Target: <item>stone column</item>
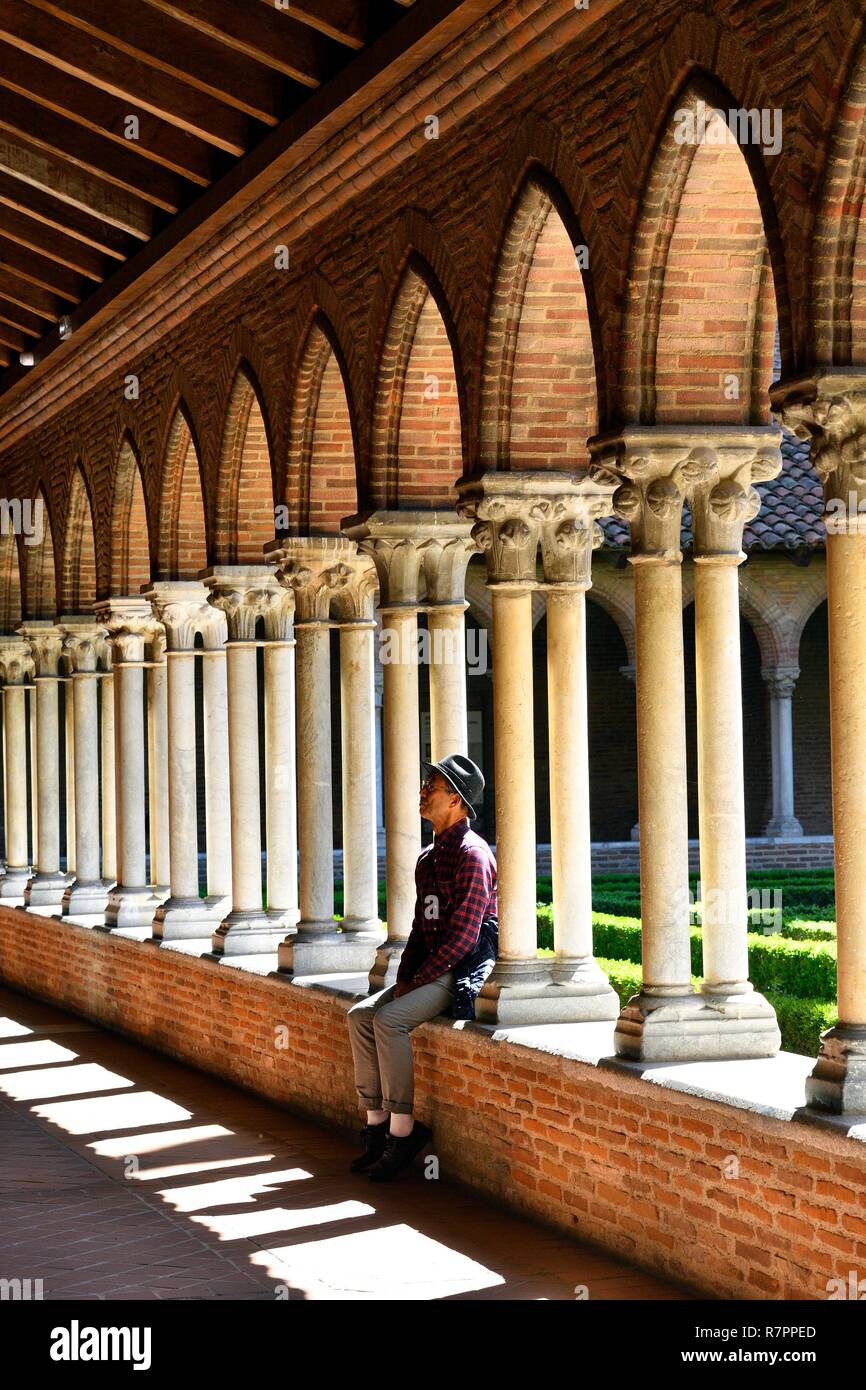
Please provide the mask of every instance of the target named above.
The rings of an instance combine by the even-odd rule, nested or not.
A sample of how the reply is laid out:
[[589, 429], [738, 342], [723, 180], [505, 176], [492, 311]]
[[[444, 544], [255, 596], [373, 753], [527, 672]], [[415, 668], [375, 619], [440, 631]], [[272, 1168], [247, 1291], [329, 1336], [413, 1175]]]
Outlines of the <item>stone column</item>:
[[[773, 1011], [748, 981], [738, 590], [734, 557], [719, 549], [712, 518], [738, 516], [740, 537], [747, 512], [760, 499], [750, 492], [751, 479], [769, 478], [778, 470], [778, 434], [770, 429], [658, 426], [626, 429], [616, 440], [596, 440], [595, 457], [610, 459], [628, 480], [614, 496], [616, 510], [631, 526], [635, 574], [639, 804], [643, 941], [643, 986], [621, 1013], [616, 1033], [617, 1052], [639, 1060], [763, 1056], [778, 1051], [779, 1035]], [[698, 996], [691, 987], [680, 531], [683, 503], [687, 497], [692, 508], [696, 556], [696, 619], [698, 654], [699, 783], [702, 883], [704, 892], [704, 988]]]
[[102, 874], [106, 882], [114, 884], [117, 878], [116, 770], [115, 763], [116, 738], [114, 688], [114, 678], [111, 666], [111, 651], [106, 643], [104, 659], [104, 668], [98, 688], [100, 709], [101, 729], [102, 851]]
[[802, 827], [794, 812], [794, 768], [793, 755], [792, 696], [800, 670], [796, 665], [781, 665], [762, 669], [762, 676], [768, 687], [770, 698], [772, 789], [772, 816], [765, 829], [766, 836], [783, 839], [803, 836]]
[[[276, 541], [265, 551], [277, 566], [278, 580], [293, 594], [295, 610], [298, 745], [301, 752], [297, 768], [300, 869], [300, 913], [296, 932], [286, 938], [279, 950], [279, 970], [286, 975], [369, 972], [381, 933], [351, 930], [345, 920], [341, 931], [334, 918], [334, 852], [332, 786], [330, 631], [338, 625], [330, 610], [338, 594], [348, 612], [361, 606], [361, 575], [371, 568], [368, 561], [359, 562], [356, 546], [341, 536], [311, 536]], [[352, 817], [344, 827], [344, 900], [347, 896], [345, 844], [352, 839]], [[350, 867], [347, 914], [355, 888]], [[345, 790], [347, 769], [343, 767], [343, 785]], [[373, 905], [376, 899], [374, 867]]]
[[429, 635], [431, 760], [436, 761], [456, 753], [468, 754], [467, 703], [464, 614], [468, 605], [464, 597], [467, 565], [477, 548], [469, 533], [471, 523], [464, 521], [465, 533], [441, 538], [434, 536], [420, 543], [426, 600], [425, 606]]
[[542, 516], [541, 542], [547, 606], [549, 756], [552, 876], [555, 959], [549, 996], [566, 996], [559, 1006], [570, 1020], [596, 1021], [617, 1019], [620, 1000], [594, 958], [593, 950], [585, 592], [591, 585], [591, 555], [604, 539], [596, 519], [610, 512], [613, 481], [597, 472], [580, 483], [581, 492], [565, 492], [535, 503]]
[[20, 628], [21, 635], [29, 642], [35, 669], [36, 750], [37, 772], [35, 780], [38, 809], [36, 820], [36, 873], [29, 881], [24, 895], [26, 904], [31, 906], [60, 905], [69, 877], [60, 871], [60, 777], [59, 754], [59, 666], [64, 633], [50, 621], [31, 621]]
[[230, 907], [226, 897], [204, 900], [199, 896], [195, 692], [196, 635], [200, 633], [212, 643], [221, 640], [225, 630], [225, 616], [207, 602], [207, 591], [200, 580], [158, 581], [144, 591], [165, 633], [167, 674], [167, 780], [170, 880], [170, 896], [157, 907], [153, 921], [154, 939], [161, 941], [204, 937], [209, 938]]
[[3, 681], [6, 818], [6, 873], [0, 881], [0, 898], [23, 898], [31, 873], [28, 852], [27, 776], [26, 749], [27, 738], [26, 691], [32, 681], [33, 665], [29, 644], [19, 636], [0, 636], [0, 671]]
[[69, 881], [73, 881], [75, 876], [75, 778], [74, 755], [74, 678], [71, 658], [68, 651], [66, 655], [67, 673], [64, 677], [65, 740], [66, 850], [66, 870]]
[[105, 646], [106, 628], [83, 614], [61, 617], [60, 625], [65, 635], [64, 644], [73, 666], [72, 687], [74, 793], [75, 876], [65, 890], [62, 902], [62, 915], [103, 915], [107, 906], [109, 885], [100, 873], [99, 781], [99, 749], [97, 683], [101, 676], [99, 662]]
[[261, 793], [259, 773], [258, 690], [256, 621], [272, 610], [285, 610], [288, 602], [269, 565], [227, 565], [203, 570], [199, 576], [208, 591], [208, 602], [225, 614], [227, 625], [227, 712], [231, 825], [232, 908], [213, 933], [211, 953], [216, 960], [227, 955], [275, 953], [286, 928], [283, 919], [269, 917], [263, 903], [261, 813]]
[[705, 470], [689, 489], [694, 534], [699, 826], [702, 899], [703, 978], [701, 995], [714, 1016], [715, 1044], [709, 1055], [743, 1058], [775, 1055], [782, 1043], [774, 1010], [749, 981], [743, 734], [738, 567], [746, 557], [742, 547], [744, 525], [758, 514], [761, 499], [753, 484], [775, 478], [781, 471], [780, 435], [776, 428], [718, 428], [700, 430], [697, 443], [703, 447]]
[[165, 634], [157, 627], [145, 648], [148, 663], [146, 667], [148, 794], [149, 847], [149, 879], [158, 898], [166, 898], [170, 891], [170, 848], [168, 790], [169, 745], [167, 703], [167, 672]]
[[863, 827], [866, 822], [866, 701], [863, 694], [866, 665], [866, 371], [840, 368], [774, 386], [770, 395], [775, 409], [800, 438], [810, 438], [812, 462], [824, 486], [827, 565], [831, 749], [838, 967], [838, 1023], [822, 1034], [820, 1052], [806, 1087], [808, 1105], [837, 1113], [866, 1112], [866, 857], [863, 852]]
[[206, 843], [206, 882], [208, 903], [224, 903], [220, 910], [224, 918], [232, 903], [230, 784], [229, 763], [226, 638], [227, 631], [224, 613], [214, 610], [221, 621], [218, 629], [208, 631], [208, 637], [215, 645], [205, 647], [200, 656], [202, 664], [203, 728], [204, 738]]
[[[418, 613], [420, 608], [455, 609], [463, 603], [462, 580], [471, 546], [467, 546], [469, 525], [451, 511], [381, 511], [347, 522], [343, 529], [373, 561], [378, 579], [381, 626], [379, 655], [382, 666], [382, 746], [388, 936], [379, 949], [370, 976], [370, 988], [375, 991], [393, 983], [415, 913], [415, 867], [421, 848], [419, 803], [421, 768], [418, 662]], [[465, 696], [456, 696], [454, 673], [433, 672], [431, 666], [431, 701], [436, 703], [435, 723], [445, 738], [459, 735], [459, 709], [463, 707], [463, 737], [465, 747]], [[458, 659], [462, 663], [462, 642]]]
[[[583, 591], [588, 587], [594, 518], [608, 511], [613, 482], [589, 473], [531, 472], [493, 472], [459, 483], [461, 513], [475, 520], [471, 536], [485, 553], [492, 606], [496, 835], [500, 942], [498, 962], [482, 989], [475, 1008], [479, 1021], [500, 1025], [615, 1018], [619, 1002], [592, 955]], [[556, 959], [552, 962], [537, 957], [535, 789], [532, 633], [532, 603], [539, 543], [545, 584], [549, 584], [549, 649], [551, 744], [551, 817]]]
[[110, 891], [105, 913], [104, 928], [150, 926], [164, 891], [148, 883], [146, 857], [145, 818], [145, 780], [144, 673], [148, 666], [145, 654], [146, 644], [154, 639], [155, 623], [149, 602], [141, 595], [111, 598], [94, 604], [96, 618], [107, 628], [112, 648], [115, 709], [115, 750], [117, 841], [117, 881]]

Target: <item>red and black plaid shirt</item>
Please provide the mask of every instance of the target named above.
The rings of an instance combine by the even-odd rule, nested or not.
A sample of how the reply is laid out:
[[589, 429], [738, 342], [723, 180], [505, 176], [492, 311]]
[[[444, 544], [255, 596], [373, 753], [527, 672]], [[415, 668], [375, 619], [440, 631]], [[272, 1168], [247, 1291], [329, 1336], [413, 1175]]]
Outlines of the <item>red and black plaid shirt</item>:
[[397, 979], [418, 986], [430, 983], [460, 961], [477, 943], [482, 922], [486, 916], [497, 913], [496, 862], [489, 845], [471, 829], [465, 817], [440, 835], [420, 854], [416, 867], [416, 906], [413, 924], [397, 973]]

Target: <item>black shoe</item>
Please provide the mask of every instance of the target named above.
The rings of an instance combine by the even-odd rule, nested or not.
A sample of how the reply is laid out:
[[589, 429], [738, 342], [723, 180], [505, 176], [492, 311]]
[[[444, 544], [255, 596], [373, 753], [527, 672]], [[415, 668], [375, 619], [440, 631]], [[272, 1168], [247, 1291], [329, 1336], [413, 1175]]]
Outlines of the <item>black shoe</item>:
[[359, 1172], [368, 1168], [383, 1156], [388, 1135], [389, 1119], [386, 1115], [386, 1119], [378, 1124], [367, 1124], [362, 1128], [361, 1137], [364, 1150], [363, 1154], [355, 1158], [350, 1165], [350, 1172]]
[[429, 1127], [416, 1120], [410, 1134], [404, 1138], [388, 1135], [382, 1157], [369, 1169], [368, 1178], [372, 1181], [388, 1181], [401, 1169], [409, 1164], [412, 1160], [428, 1143], [433, 1134]]

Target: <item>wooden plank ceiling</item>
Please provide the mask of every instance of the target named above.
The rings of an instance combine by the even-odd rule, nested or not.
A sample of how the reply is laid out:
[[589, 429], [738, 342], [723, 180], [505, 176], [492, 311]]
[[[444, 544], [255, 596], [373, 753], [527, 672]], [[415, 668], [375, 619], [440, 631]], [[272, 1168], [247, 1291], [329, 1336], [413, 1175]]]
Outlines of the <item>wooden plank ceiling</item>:
[[291, 0], [287, 7], [279, 0], [11, 0], [0, 0], [0, 368], [15, 364], [126, 260], [269, 132], [401, 17], [414, 0]]

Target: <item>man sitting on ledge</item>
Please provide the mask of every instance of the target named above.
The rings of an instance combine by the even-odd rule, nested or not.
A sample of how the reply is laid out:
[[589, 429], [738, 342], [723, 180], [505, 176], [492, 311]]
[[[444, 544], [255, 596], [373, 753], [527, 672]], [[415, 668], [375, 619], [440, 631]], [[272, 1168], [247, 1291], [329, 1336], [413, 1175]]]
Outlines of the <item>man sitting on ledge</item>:
[[356, 1003], [347, 1013], [358, 1097], [368, 1117], [362, 1132], [363, 1153], [350, 1164], [352, 1172], [367, 1170], [370, 1180], [386, 1181], [413, 1159], [433, 1136], [429, 1127], [413, 1119], [414, 1076], [410, 1032], [421, 1023], [449, 1010], [454, 1017], [473, 1018], [475, 998], [495, 962], [498, 937], [495, 858], [488, 844], [469, 827], [476, 814], [472, 808], [484, 789], [484, 776], [470, 758], [458, 753], [424, 766], [430, 770], [421, 786], [420, 815], [432, 823], [435, 841], [420, 854], [416, 868], [416, 903], [413, 925], [400, 962], [395, 985]]

